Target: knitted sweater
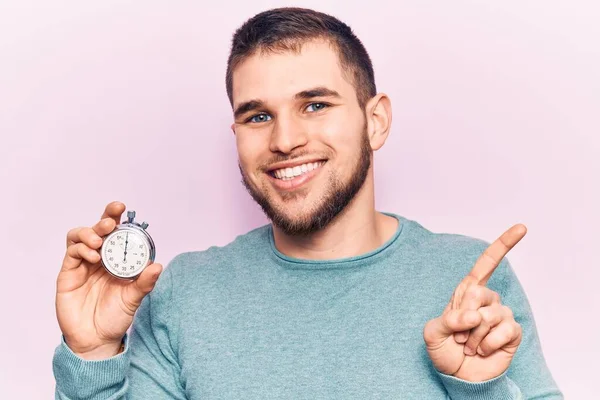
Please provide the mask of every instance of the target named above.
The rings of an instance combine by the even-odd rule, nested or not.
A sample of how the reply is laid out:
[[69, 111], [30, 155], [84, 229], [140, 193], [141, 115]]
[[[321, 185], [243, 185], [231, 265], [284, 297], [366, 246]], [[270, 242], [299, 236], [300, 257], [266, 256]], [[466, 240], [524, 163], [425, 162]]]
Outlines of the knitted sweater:
[[563, 399], [545, 363], [528, 300], [508, 261], [504, 259], [486, 286], [500, 294], [503, 303], [509, 306], [523, 329], [523, 339], [509, 369], [500, 376], [484, 382], [472, 383], [437, 372], [429, 359], [422, 336], [425, 323], [441, 314], [457, 285], [470, 270], [488, 244], [480, 240], [458, 235], [432, 233], [416, 222], [393, 214], [400, 222], [395, 235], [376, 250], [355, 257], [331, 260], [306, 260], [288, 257], [275, 249], [271, 225], [265, 225], [237, 238], [227, 246], [180, 254], [169, 263], [152, 292], [145, 298], [136, 314], [131, 331], [125, 338], [125, 352], [106, 360], [86, 361], [76, 356], [63, 341], [56, 350], [53, 362], [57, 399], [376, 399]]

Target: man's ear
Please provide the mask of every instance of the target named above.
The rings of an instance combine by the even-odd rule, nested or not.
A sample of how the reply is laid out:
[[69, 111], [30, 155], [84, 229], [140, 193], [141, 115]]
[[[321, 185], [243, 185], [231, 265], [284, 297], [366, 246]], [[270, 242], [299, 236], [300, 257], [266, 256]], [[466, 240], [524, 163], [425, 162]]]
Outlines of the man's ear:
[[235, 123], [236, 122], [232, 123], [231, 127], [230, 127], [234, 135], [236, 134], [235, 127]]
[[383, 93], [379, 93], [368, 101], [365, 107], [365, 112], [367, 123], [367, 131], [371, 148], [375, 151], [382, 147], [388, 136], [391, 127], [392, 115], [391, 101], [387, 95]]

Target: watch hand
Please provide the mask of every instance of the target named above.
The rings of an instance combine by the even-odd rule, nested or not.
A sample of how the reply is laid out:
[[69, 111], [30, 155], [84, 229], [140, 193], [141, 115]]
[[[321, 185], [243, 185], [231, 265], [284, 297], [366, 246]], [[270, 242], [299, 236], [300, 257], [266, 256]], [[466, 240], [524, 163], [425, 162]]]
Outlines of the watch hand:
[[124, 260], [122, 261], [126, 262], [127, 249], [128, 241], [128, 231], [126, 234], [126, 239], [124, 255]]

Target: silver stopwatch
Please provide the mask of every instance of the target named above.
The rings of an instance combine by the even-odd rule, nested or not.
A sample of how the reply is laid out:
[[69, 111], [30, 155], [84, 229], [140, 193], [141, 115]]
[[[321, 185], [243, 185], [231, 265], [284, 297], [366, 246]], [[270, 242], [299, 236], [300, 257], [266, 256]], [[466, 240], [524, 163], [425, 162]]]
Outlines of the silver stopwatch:
[[148, 225], [145, 221], [141, 224], [134, 221], [136, 215], [135, 211], [127, 211], [128, 220], [123, 222], [119, 225], [109, 234], [103, 238], [103, 243], [101, 249], [101, 257], [102, 263], [106, 270], [114, 276], [123, 279], [134, 279], [138, 277], [146, 267], [154, 262], [155, 256], [155, 246], [153, 240], [146, 230]]

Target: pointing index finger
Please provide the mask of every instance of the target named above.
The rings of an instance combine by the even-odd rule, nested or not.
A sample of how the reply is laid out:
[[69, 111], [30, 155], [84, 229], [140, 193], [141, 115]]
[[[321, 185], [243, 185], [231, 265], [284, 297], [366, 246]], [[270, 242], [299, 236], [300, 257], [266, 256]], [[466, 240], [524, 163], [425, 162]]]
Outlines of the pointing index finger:
[[527, 232], [526, 226], [522, 224], [516, 224], [505, 232], [483, 252], [468, 275], [476, 280], [477, 284], [481, 285], [485, 285], [506, 254], [524, 237]]

